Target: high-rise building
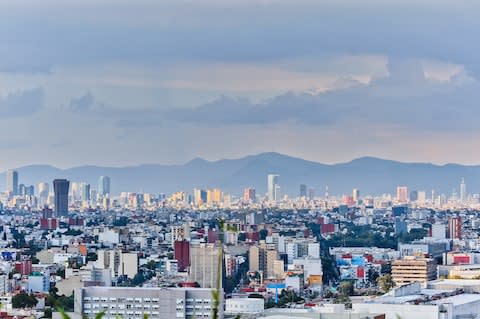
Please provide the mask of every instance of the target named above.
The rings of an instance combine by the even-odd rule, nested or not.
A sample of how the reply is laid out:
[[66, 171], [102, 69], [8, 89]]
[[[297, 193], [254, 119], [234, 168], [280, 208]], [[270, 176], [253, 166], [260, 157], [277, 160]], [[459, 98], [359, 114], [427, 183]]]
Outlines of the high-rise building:
[[315, 196], [315, 190], [314, 188], [310, 188], [309, 191], [309, 192], [308, 196], [309, 200], [313, 200]]
[[427, 199], [426, 194], [426, 192], [424, 191], [418, 191], [417, 196], [417, 202], [421, 204], [425, 204]]
[[64, 216], [68, 215], [68, 200], [69, 188], [70, 182], [65, 179], [56, 179], [53, 181], [54, 191], [54, 196], [55, 216]]
[[467, 194], [466, 193], [467, 191], [465, 181], [463, 177], [460, 184], [460, 202], [462, 203], [466, 203], [466, 199]]
[[18, 172], [14, 170], [8, 170], [6, 174], [7, 178], [6, 182], [7, 186], [7, 192], [8, 192], [13, 195], [18, 195]]
[[244, 191], [244, 195], [243, 197], [244, 201], [249, 202], [254, 202], [256, 197], [256, 193], [254, 188], [245, 188]]
[[178, 271], [183, 272], [187, 270], [190, 264], [190, 244], [187, 240], [184, 240], [180, 241], [175, 241], [174, 244], [174, 254], [175, 258], [178, 262]]
[[448, 237], [451, 239], [461, 239], [462, 235], [462, 222], [461, 217], [457, 216], [458, 217], [449, 217], [448, 220]]
[[279, 193], [280, 187], [278, 183], [278, 181], [279, 175], [273, 174], [268, 174], [267, 179], [267, 190], [268, 200], [271, 201], [277, 201], [279, 198]]
[[355, 187], [352, 191], [352, 198], [355, 203], [357, 203], [360, 198], [360, 190], [356, 188]]
[[90, 190], [90, 184], [84, 183], [82, 183], [81, 186], [81, 199], [84, 201], [90, 201], [91, 197], [90, 198], [91, 193], [90, 195], [91, 188]]
[[190, 259], [189, 280], [198, 283], [203, 288], [217, 288], [222, 286], [222, 268], [223, 262], [221, 254], [221, 248], [215, 244], [199, 243], [201, 244], [194, 244], [190, 246]]
[[276, 244], [266, 244], [265, 241], [261, 241], [259, 245], [250, 246], [249, 251], [249, 271], [262, 271], [265, 279], [274, 275], [275, 261], [279, 259], [278, 250]]
[[111, 180], [110, 182], [110, 177], [106, 176], [100, 176], [98, 183], [98, 192], [99, 196], [105, 196], [110, 195], [110, 186]]
[[24, 189], [25, 194], [23, 195], [30, 196], [34, 196], [35, 194], [35, 189], [33, 185], [29, 185], [31, 186], [25, 186], [25, 191]]
[[406, 203], [408, 200], [408, 187], [404, 186], [399, 186], [397, 187], [397, 191], [396, 198], [397, 202], [404, 203]]
[[24, 196], [25, 194], [25, 185], [21, 183], [21, 184], [18, 185], [17, 195]]
[[300, 192], [299, 194], [301, 198], [306, 198], [307, 196], [307, 185], [305, 184], [301, 184], [300, 187]]
[[410, 202], [414, 202], [418, 201], [418, 191], [416, 190], [414, 190], [410, 192], [410, 194], [409, 198]]
[[47, 198], [49, 194], [49, 184], [44, 182], [42, 182], [38, 184], [38, 196], [41, 198]]
[[194, 204], [198, 206], [199, 206], [208, 202], [208, 192], [202, 189], [194, 189]]

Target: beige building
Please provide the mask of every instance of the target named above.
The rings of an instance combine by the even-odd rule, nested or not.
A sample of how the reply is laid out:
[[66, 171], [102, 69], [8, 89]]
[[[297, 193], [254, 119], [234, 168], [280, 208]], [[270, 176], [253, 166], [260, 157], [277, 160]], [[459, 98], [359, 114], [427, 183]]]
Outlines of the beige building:
[[196, 282], [200, 285], [201, 288], [217, 288], [217, 284], [221, 285], [221, 275], [222, 259], [220, 255], [221, 251], [221, 248], [214, 244], [199, 243], [201, 244], [194, 244], [190, 246], [190, 259], [189, 280]]
[[396, 285], [396, 286], [400, 286], [417, 281], [421, 283], [425, 286], [428, 281], [437, 279], [437, 268], [436, 263], [434, 259], [421, 257], [411, 256], [407, 256], [402, 259], [397, 260], [393, 261], [392, 266], [392, 277]]
[[265, 241], [260, 241], [259, 246], [251, 246], [249, 252], [249, 265], [250, 271], [259, 271], [263, 272], [265, 278], [272, 277], [276, 277], [278, 274], [278, 267], [279, 266], [275, 267], [275, 262], [278, 261], [278, 252], [277, 248], [275, 244], [266, 244]]

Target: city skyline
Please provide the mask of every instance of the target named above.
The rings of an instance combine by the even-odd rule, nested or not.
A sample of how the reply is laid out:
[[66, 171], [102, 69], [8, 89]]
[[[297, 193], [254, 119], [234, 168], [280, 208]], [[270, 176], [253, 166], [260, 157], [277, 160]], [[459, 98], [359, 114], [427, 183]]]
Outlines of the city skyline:
[[[42, 166], [29, 166], [15, 170], [18, 180], [18, 171], [22, 172], [22, 178], [17, 181], [18, 187], [23, 189], [20, 194], [28, 193], [27, 188], [40, 183], [58, 178], [66, 178], [72, 181], [72, 191], [77, 197], [88, 192], [85, 187], [101, 196], [110, 195], [110, 177], [115, 180], [112, 193], [117, 195], [121, 192], [154, 193], [172, 193], [180, 191], [190, 192], [194, 189], [221, 189], [232, 195], [243, 195], [246, 188], [254, 187], [259, 195], [267, 194], [271, 197], [281, 198], [285, 195], [296, 197], [299, 193], [298, 187], [304, 184], [303, 193], [322, 195], [327, 186], [331, 195], [338, 196], [352, 194], [352, 189], [359, 188], [366, 195], [380, 195], [384, 193], [395, 193], [397, 187], [402, 185], [411, 190], [423, 191], [429, 194], [434, 190], [439, 194], [452, 194], [452, 189], [461, 198], [466, 199], [466, 185], [458, 182], [465, 176], [469, 176], [469, 189], [473, 195], [480, 192], [480, 166], [445, 165], [441, 166], [424, 163], [405, 163], [366, 157], [354, 160], [350, 162], [330, 165], [312, 162], [275, 153], [265, 153], [238, 159], [212, 162], [196, 159], [183, 165], [172, 166], [168, 165], [149, 165], [118, 168], [110, 167], [83, 166], [64, 170]], [[9, 178], [7, 173], [0, 173], [0, 188], [8, 189]], [[269, 191], [267, 178], [269, 174], [281, 180]], [[345, 181], [337, 177], [346, 174], [351, 174], [352, 170], [359, 172]], [[411, 194], [404, 193], [403, 199]], [[106, 192], [102, 190], [105, 181]], [[420, 169], [421, 173], [412, 174]], [[208, 195], [205, 191], [204, 198]]]

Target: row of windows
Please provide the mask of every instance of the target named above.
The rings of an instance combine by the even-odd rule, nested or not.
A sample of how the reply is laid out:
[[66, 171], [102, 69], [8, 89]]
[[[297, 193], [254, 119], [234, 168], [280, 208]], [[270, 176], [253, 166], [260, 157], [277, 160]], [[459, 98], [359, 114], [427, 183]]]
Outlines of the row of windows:
[[[116, 309], [114, 308], [123, 309], [133, 309], [131, 308], [140, 309], [150, 309], [150, 308], [154, 309], [158, 309], [161, 307], [158, 305], [151, 305], [153, 306], [148, 305], [144, 305], [138, 304], [134, 305], [128, 304], [99, 304], [95, 304], [85, 303], [84, 305], [84, 309], [101, 309], [99, 308], [106, 309]], [[176, 307], [178, 308], [182, 308], [183, 310], [183, 305], [180, 305]]]

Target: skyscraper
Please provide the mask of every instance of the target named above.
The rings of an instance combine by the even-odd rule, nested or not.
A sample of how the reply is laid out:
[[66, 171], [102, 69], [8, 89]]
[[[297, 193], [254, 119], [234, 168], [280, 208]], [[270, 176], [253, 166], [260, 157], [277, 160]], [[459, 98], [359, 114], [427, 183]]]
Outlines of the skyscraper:
[[90, 201], [90, 184], [84, 183], [82, 183], [81, 186], [81, 199], [84, 201]]
[[360, 199], [360, 193], [359, 189], [354, 188], [352, 191], [352, 198], [355, 203]]
[[7, 177], [7, 182], [6, 180], [7, 188], [7, 192], [11, 193], [13, 195], [18, 195], [18, 172], [14, 170], [8, 170], [6, 175]]
[[300, 187], [300, 195], [301, 199], [302, 197], [306, 198], [307, 196], [307, 185], [305, 184], [301, 184]]
[[54, 189], [54, 193], [55, 215], [58, 216], [64, 216], [68, 215], [68, 200], [69, 188], [70, 182], [65, 179], [55, 179], [53, 182]]
[[408, 200], [408, 188], [405, 186], [398, 186], [397, 188], [397, 192], [396, 196], [397, 202], [404, 203], [406, 203]]
[[47, 198], [49, 194], [49, 184], [47, 183], [42, 182], [38, 184], [38, 196], [41, 198]]
[[267, 192], [268, 200], [271, 201], [277, 201], [279, 196], [279, 192], [280, 186], [278, 185], [278, 181], [279, 175], [273, 174], [268, 174], [267, 179]]
[[255, 190], [254, 188], [245, 188], [244, 191], [244, 197], [243, 195], [244, 201], [249, 202], [254, 202], [256, 197]]
[[465, 203], [466, 201], [466, 185], [463, 177], [460, 184], [460, 201], [461, 203]]
[[110, 194], [110, 177], [106, 176], [100, 176], [98, 183], [98, 192], [99, 196], [103, 196], [102, 197]]

